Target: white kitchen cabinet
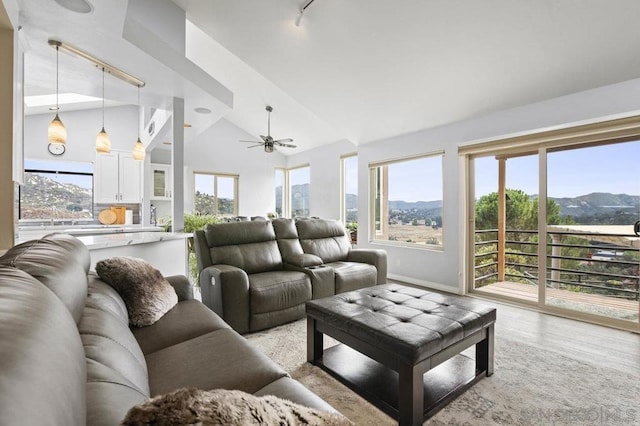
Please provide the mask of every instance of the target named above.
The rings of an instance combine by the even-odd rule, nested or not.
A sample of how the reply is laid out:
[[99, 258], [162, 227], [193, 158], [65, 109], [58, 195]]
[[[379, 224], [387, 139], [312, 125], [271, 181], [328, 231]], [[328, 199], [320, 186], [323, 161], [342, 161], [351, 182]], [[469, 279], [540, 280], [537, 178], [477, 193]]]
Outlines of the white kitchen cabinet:
[[142, 199], [141, 182], [142, 184], [142, 162], [134, 159], [131, 152], [121, 151], [112, 151], [108, 154], [97, 154], [94, 171], [94, 197], [96, 203], [140, 203]]
[[171, 200], [172, 196], [172, 181], [171, 166], [166, 164], [152, 164], [151, 165], [152, 190], [151, 199], [156, 200]]

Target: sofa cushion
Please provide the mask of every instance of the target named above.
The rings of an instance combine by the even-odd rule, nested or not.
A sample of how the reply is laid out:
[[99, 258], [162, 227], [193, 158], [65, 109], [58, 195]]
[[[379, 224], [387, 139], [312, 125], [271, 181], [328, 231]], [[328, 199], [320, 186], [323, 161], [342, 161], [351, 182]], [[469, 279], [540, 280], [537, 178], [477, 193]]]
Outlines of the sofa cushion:
[[89, 250], [75, 237], [58, 234], [52, 234], [41, 239], [28, 241], [11, 248], [0, 258], [0, 264], [14, 267], [22, 270], [37, 279], [53, 292], [66, 306], [77, 323], [80, 319], [87, 295], [87, 278], [88, 264], [86, 260]]
[[304, 253], [298, 237], [296, 225], [294, 219], [284, 218], [273, 219], [273, 226], [280, 251], [285, 264], [291, 256], [300, 255]]
[[[280, 270], [283, 268], [281, 255], [275, 240], [257, 243], [250, 243], [239, 245], [233, 245], [210, 248], [210, 257], [213, 265], [221, 264], [230, 265], [242, 269], [248, 274]], [[243, 222], [246, 224], [255, 222]]]
[[305, 273], [294, 271], [283, 271], [279, 272], [271, 272], [255, 274], [249, 276], [250, 307], [253, 314], [259, 313], [277, 311], [301, 304], [311, 299], [311, 285], [310, 280]]
[[98, 309], [87, 307], [78, 328], [81, 336], [87, 360], [93, 360], [116, 371], [120, 375], [127, 378], [142, 394], [149, 395], [149, 390], [147, 370], [144, 355], [129, 328], [120, 321], [116, 316]]
[[130, 407], [148, 399], [148, 395], [140, 391], [138, 387], [117, 371], [105, 365], [91, 359], [87, 359], [87, 425], [96, 426], [104, 425], [109, 426], [118, 424]]
[[181, 387], [193, 387], [206, 390], [219, 388], [240, 390], [253, 393], [275, 380], [288, 375], [285, 371], [265, 355], [253, 347], [233, 330], [224, 328], [152, 353], [146, 357], [149, 374], [149, 382], [152, 396], [169, 392]]
[[209, 247], [216, 247], [232, 245], [238, 245], [271, 241], [275, 241], [276, 237], [271, 221], [252, 221], [250, 222], [237, 222], [213, 224], [208, 224], [205, 228], [205, 238]]
[[222, 328], [230, 328], [228, 324], [199, 301], [189, 300], [179, 303], [155, 323], [146, 327], [133, 327], [132, 331], [142, 351], [145, 355]]
[[259, 397], [241, 391], [219, 389], [208, 391], [191, 388], [182, 388], [167, 394], [161, 395], [132, 408], [121, 424], [134, 426], [148, 424], [184, 425], [189, 424], [224, 425], [288, 425], [301, 424], [313, 426], [330, 426], [353, 425], [348, 419], [335, 411], [327, 412], [307, 407], [270, 395]]
[[296, 225], [302, 248], [305, 253], [309, 253], [320, 257], [324, 263], [328, 263], [341, 260], [345, 260], [351, 248], [350, 238], [346, 235], [346, 231], [341, 222], [333, 220], [314, 219], [296, 220]]
[[85, 356], [74, 319], [65, 305], [58, 297], [40, 282], [25, 272], [10, 267], [0, 266], [0, 343], [0, 425], [81, 425], [86, 423], [86, 401], [85, 397], [86, 375]]
[[142, 259], [127, 257], [114, 257], [97, 262], [95, 268], [99, 276], [119, 293], [127, 307], [130, 323], [135, 326], [148, 326], [155, 322], [178, 303], [178, 298], [174, 289], [164, 278], [160, 272]]
[[86, 306], [106, 312], [110, 313], [120, 320], [124, 326], [129, 327], [129, 321], [127, 308], [123, 300], [114, 288], [104, 282], [94, 273], [89, 273], [88, 278], [88, 292]]

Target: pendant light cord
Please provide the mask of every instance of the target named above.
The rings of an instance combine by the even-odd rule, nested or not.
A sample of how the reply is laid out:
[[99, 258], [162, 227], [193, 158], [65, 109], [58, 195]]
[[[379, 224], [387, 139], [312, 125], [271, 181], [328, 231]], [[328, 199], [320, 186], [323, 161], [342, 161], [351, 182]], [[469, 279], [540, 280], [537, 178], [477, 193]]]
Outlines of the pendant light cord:
[[138, 92], [137, 95], [137, 101], [139, 109], [138, 114], [138, 142], [140, 139], [140, 134], [141, 120], [140, 116], [141, 116], [140, 106], [141, 108], [140, 101], [140, 85], [137, 85]]
[[59, 102], [58, 98], [59, 88], [59, 48], [60, 47], [56, 46], [56, 114], [58, 113], [59, 109]]
[[103, 66], [102, 70], [103, 74], [102, 75], [102, 128], [104, 132], [104, 103], [105, 105], [104, 98], [104, 88], [105, 90], [104, 84], [105, 86], [104, 80], [104, 76], [105, 70]]

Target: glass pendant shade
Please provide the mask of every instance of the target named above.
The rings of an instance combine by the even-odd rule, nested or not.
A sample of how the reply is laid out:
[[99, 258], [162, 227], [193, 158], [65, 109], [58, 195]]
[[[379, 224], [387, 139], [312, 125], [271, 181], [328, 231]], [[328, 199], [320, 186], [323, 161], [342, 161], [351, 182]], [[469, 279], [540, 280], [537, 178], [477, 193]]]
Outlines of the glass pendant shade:
[[134, 160], [144, 160], [146, 154], [144, 145], [141, 141], [139, 137], [137, 141], [134, 145], [133, 151], [132, 153]]
[[98, 153], [105, 154], [110, 153], [111, 149], [111, 143], [110, 139], [103, 126], [103, 128], [98, 134], [96, 138], [96, 150]]
[[50, 143], [55, 144], [65, 144], [67, 139], [67, 133], [66, 129], [64, 125], [60, 119], [58, 113], [56, 115], [50, 124], [48, 128], [48, 139]]

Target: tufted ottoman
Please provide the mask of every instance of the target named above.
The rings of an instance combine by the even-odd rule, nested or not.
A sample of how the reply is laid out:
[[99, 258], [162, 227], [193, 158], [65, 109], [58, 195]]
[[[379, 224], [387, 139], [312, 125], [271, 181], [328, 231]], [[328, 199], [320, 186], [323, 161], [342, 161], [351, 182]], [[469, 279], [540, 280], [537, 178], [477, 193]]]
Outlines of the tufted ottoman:
[[[496, 309], [466, 297], [449, 295], [393, 284], [385, 284], [306, 302], [307, 325], [307, 359], [330, 373], [393, 417], [397, 418], [401, 425], [419, 425], [481, 378], [493, 374], [493, 338]], [[344, 343], [323, 351], [323, 333]], [[475, 344], [475, 360], [459, 353]]]

